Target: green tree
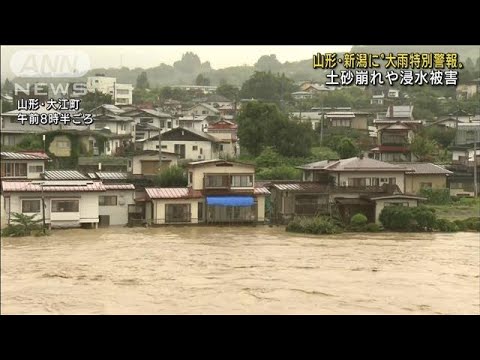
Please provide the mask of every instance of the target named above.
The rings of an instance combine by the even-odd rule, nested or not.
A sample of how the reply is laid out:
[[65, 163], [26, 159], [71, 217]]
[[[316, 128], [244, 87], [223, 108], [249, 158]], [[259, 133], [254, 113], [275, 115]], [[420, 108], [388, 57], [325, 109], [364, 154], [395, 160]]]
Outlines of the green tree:
[[182, 59], [178, 61], [176, 61], [173, 65], [174, 69], [182, 73], [186, 73], [190, 74], [198, 71], [201, 67], [201, 63], [200, 59], [197, 55], [192, 52], [188, 52], [184, 54], [183, 53]]
[[447, 148], [453, 141], [456, 135], [455, 129], [447, 127], [442, 128], [435, 126], [431, 126], [425, 130], [425, 136], [433, 140], [444, 148]]
[[355, 144], [354, 143], [350, 138], [345, 137], [340, 140], [340, 141], [338, 145], [335, 150], [336, 150], [339, 155], [341, 159], [350, 158], [358, 155], [359, 151]]
[[251, 156], [258, 156], [266, 146], [270, 146], [274, 148], [283, 156], [308, 156], [313, 142], [313, 131], [310, 126], [303, 124], [297, 124], [296, 122], [289, 120], [286, 114], [281, 113], [275, 104], [260, 103], [255, 101], [248, 103], [243, 107], [237, 119], [239, 127], [238, 132], [239, 140], [241, 144], [248, 152]]
[[433, 140], [431, 140], [427, 137], [423, 135], [417, 134], [412, 141], [410, 145], [410, 151], [417, 157], [419, 161], [430, 161], [432, 160], [437, 149], [437, 143]]
[[268, 101], [278, 101], [290, 98], [291, 94], [295, 89], [292, 79], [286, 78], [284, 74], [280, 75], [275, 75], [270, 72], [260, 72], [256, 71], [249, 80], [243, 83], [240, 93], [241, 98], [251, 98]]
[[195, 83], [196, 85], [205, 86], [209, 86], [210, 84], [210, 79], [206, 77], [202, 74], [199, 74], [196, 78]]
[[282, 64], [278, 61], [275, 54], [270, 54], [272, 55], [262, 55], [254, 66], [257, 71], [265, 71], [278, 72], [282, 69]]
[[225, 83], [217, 87], [216, 93], [225, 97], [232, 101], [238, 98], [239, 93], [239, 89], [236, 87], [232, 85]]
[[104, 94], [100, 92], [96, 89], [95, 92], [89, 92], [81, 98], [81, 105], [84, 111], [88, 112], [89, 111], [101, 105], [106, 104], [113, 104], [113, 100], [112, 95], [108, 94]]
[[155, 185], [163, 187], [183, 187], [187, 186], [188, 180], [186, 176], [185, 171], [181, 167], [175, 166], [171, 166], [166, 169], [161, 171], [153, 180]]
[[279, 166], [282, 164], [282, 159], [279, 153], [273, 148], [269, 146], [267, 146], [256, 159], [255, 162], [257, 167], [264, 168], [270, 168], [274, 167]]
[[136, 88], [141, 89], [149, 89], [150, 86], [148, 81], [147, 74], [144, 70], [140, 75], [138, 75], [136, 83]]
[[43, 145], [44, 147], [43, 141], [40, 137], [40, 136], [33, 134], [26, 134], [22, 139], [17, 145], [18, 148], [22, 150], [43, 150]]

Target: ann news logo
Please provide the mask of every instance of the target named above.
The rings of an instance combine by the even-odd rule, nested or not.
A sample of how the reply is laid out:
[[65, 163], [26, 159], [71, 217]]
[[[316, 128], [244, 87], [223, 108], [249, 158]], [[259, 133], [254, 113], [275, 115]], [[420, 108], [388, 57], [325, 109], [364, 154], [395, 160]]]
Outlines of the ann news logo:
[[32, 49], [28, 50], [20, 50], [14, 53], [10, 61], [10, 66], [13, 73], [18, 77], [41, 78], [47, 78], [51, 77], [58, 78], [67, 78], [80, 77], [86, 74], [90, 69], [90, 58], [86, 52], [78, 50], [61, 50], [39, 49]]

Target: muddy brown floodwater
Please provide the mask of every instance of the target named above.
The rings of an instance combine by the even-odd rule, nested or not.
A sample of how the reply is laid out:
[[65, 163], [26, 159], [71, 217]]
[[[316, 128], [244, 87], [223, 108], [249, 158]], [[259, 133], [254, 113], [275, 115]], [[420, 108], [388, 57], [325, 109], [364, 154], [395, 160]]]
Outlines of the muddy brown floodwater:
[[480, 314], [479, 233], [434, 234], [346, 234], [320, 237], [286, 233], [283, 228], [256, 227], [186, 227], [82, 229], [58, 230], [46, 238], [3, 238], [1, 244], [1, 309], [3, 314]]

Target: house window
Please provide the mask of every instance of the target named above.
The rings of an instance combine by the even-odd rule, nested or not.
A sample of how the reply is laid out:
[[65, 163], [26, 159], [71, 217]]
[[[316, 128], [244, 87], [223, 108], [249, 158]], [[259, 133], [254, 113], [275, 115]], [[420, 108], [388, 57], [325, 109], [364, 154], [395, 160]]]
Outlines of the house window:
[[420, 185], [421, 189], [428, 188], [432, 188], [432, 183], [430, 182], [421, 182]]
[[1, 166], [1, 176], [4, 177], [26, 177], [27, 175], [27, 164], [25, 163], [2, 163]]
[[349, 178], [348, 181], [348, 186], [359, 187], [365, 187], [366, 185], [367, 179], [365, 178]]
[[99, 196], [99, 205], [102, 206], [116, 206], [117, 204], [117, 196]]
[[202, 112], [202, 115], [206, 115], [207, 113], [206, 109], [205, 111], [204, 109]]
[[219, 146], [219, 150], [222, 151], [224, 150], [224, 145], [222, 144], [220, 145]]
[[167, 149], [167, 145], [162, 145], [162, 149]]
[[231, 186], [234, 187], [252, 187], [253, 185], [253, 176], [251, 175], [233, 175], [232, 178]]
[[193, 172], [189, 172], [189, 184], [192, 184], [193, 182]]
[[207, 175], [205, 179], [205, 187], [214, 188], [227, 188], [229, 184], [228, 185], [229, 181], [228, 175]]
[[200, 148], [200, 155], [204, 154], [203, 153], [203, 148]]
[[199, 202], [198, 205], [198, 212], [197, 216], [199, 221], [202, 220], [203, 220], [203, 206], [204, 206], [203, 202]]
[[396, 183], [396, 179], [395, 177], [391, 177], [390, 179], [389, 177], [389, 184], [391, 185], [395, 185]]
[[379, 186], [380, 184], [379, 178], [370, 178], [370, 186]]
[[160, 128], [165, 128], [165, 120], [160, 120]]
[[167, 122], [167, 126], [170, 130], [172, 127], [172, 122], [170, 121]]
[[409, 203], [407, 202], [386, 202], [384, 206], [384, 207], [391, 206], [402, 206], [409, 207]]
[[128, 160], [128, 167], [131, 168], [132, 166], [132, 160]]
[[79, 210], [79, 200], [52, 200], [51, 205], [52, 207], [51, 211], [54, 212], [78, 212]]
[[41, 208], [40, 200], [22, 200], [22, 213], [39, 213]]
[[179, 222], [191, 222], [190, 204], [166, 204], [165, 206], [166, 218], [166, 223]]
[[39, 173], [43, 172], [43, 166], [41, 165], [30, 165], [29, 168], [29, 172], [32, 173]]
[[125, 125], [124, 123], [120, 125], [120, 129], [121, 131], [125, 131], [126, 129], [126, 123]]
[[192, 151], [197, 151], [198, 150], [198, 146], [192, 146]]

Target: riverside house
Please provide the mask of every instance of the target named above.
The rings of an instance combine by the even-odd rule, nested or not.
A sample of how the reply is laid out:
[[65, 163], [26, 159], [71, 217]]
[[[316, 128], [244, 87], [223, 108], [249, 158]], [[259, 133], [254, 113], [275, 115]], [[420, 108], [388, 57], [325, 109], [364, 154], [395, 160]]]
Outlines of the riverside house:
[[216, 159], [212, 160], [193, 162], [188, 165], [188, 186], [184, 188], [146, 188], [146, 195], [145, 214], [147, 223], [156, 224], [173, 224], [177, 223], [190, 224], [200, 223], [213, 224], [224, 223], [228, 224], [237, 223], [263, 223], [265, 219], [265, 197], [270, 192], [265, 188], [254, 188], [255, 169], [253, 165]]
[[296, 215], [313, 216], [322, 214], [326, 215], [337, 216], [347, 221], [355, 214], [360, 212], [366, 215], [370, 222], [378, 221], [378, 215], [381, 208], [392, 205], [416, 206], [423, 198], [405, 192], [405, 173], [412, 170], [403, 165], [392, 164], [360, 156], [341, 160], [328, 160], [307, 164], [299, 167], [303, 172], [303, 182], [273, 182], [266, 186], [271, 190], [272, 212], [272, 221], [276, 223], [285, 223]]

